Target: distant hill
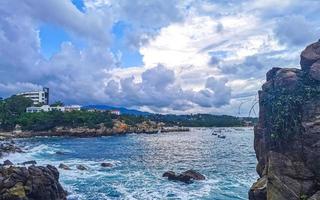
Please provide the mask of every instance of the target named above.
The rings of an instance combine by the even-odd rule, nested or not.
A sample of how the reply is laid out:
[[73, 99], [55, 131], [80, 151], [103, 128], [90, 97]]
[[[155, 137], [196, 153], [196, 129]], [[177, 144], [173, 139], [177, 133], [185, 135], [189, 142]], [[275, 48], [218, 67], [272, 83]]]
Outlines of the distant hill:
[[118, 110], [122, 113], [120, 114], [138, 115], [144, 116], [149, 115], [152, 113], [144, 112], [132, 109], [128, 109], [123, 107], [116, 107], [104, 105], [87, 105], [82, 107], [84, 109], [89, 109], [106, 110]]

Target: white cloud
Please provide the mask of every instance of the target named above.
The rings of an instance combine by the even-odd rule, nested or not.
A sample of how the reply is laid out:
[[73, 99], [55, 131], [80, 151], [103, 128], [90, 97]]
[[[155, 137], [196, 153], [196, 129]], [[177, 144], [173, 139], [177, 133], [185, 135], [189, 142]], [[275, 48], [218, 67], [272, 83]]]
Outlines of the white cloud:
[[[14, 0], [0, 2], [0, 83], [0, 97], [19, 90], [37, 88], [41, 85], [49, 86], [55, 98], [74, 103], [102, 103], [139, 108], [150, 111], [163, 112], [207, 112], [236, 114], [241, 103], [254, 97], [261, 84], [268, 69], [275, 66], [286, 67], [295, 67], [299, 62], [299, 53], [306, 43], [316, 38], [319, 29], [315, 26], [320, 20], [316, 15], [319, 9], [318, 1], [303, 2], [294, 0], [276, 1], [272, 0], [240, 1], [218, 1], [194, 0], [180, 1], [176, 0], [168, 2], [159, 0], [142, 1], [114, 0], [85, 0], [85, 11], [80, 11], [69, 1], [59, 1]], [[76, 38], [82, 38], [86, 43], [81, 48], [69, 42], [62, 43], [60, 50], [48, 60], [44, 59], [40, 51], [41, 39], [39, 35], [39, 26], [44, 23], [55, 24]], [[112, 25], [120, 21], [125, 22], [123, 41], [128, 49], [139, 50], [143, 58], [143, 66], [128, 68], [119, 67], [118, 56], [111, 52]], [[250, 109], [248, 102], [241, 108]]]

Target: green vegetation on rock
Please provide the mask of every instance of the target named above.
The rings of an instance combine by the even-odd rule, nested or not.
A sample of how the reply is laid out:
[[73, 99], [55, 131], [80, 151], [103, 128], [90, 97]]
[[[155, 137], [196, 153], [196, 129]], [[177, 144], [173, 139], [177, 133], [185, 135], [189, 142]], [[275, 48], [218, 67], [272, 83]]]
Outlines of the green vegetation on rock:
[[270, 117], [267, 121], [272, 130], [270, 131], [271, 137], [276, 143], [280, 144], [290, 139], [298, 133], [302, 133], [303, 128], [301, 123], [302, 119], [302, 105], [307, 101], [320, 96], [320, 87], [318, 82], [309, 78], [309, 76], [304, 73], [298, 75], [299, 80], [300, 80], [294, 88], [295, 89], [289, 89], [285, 87], [278, 87], [268, 92], [266, 96], [261, 103]]

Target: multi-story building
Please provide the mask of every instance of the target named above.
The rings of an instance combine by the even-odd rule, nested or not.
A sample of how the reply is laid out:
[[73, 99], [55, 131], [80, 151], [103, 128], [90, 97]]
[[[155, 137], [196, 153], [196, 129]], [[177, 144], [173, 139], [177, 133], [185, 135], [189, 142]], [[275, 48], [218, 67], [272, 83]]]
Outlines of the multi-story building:
[[49, 88], [43, 88], [43, 90], [41, 91], [37, 91], [25, 92], [19, 93], [16, 95], [20, 95], [31, 99], [32, 100], [34, 105], [48, 105], [49, 103]]

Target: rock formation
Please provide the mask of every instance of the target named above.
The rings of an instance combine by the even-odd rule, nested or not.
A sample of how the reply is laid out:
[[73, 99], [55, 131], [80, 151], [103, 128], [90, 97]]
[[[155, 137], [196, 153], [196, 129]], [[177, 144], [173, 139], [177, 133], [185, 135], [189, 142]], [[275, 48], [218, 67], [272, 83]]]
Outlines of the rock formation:
[[110, 163], [101, 163], [101, 167], [112, 167], [114, 166]]
[[161, 176], [169, 178], [167, 179], [169, 180], [180, 181], [188, 184], [193, 182], [193, 180], [205, 180], [205, 176], [204, 176], [198, 172], [194, 170], [188, 170], [180, 174], [176, 174], [176, 173], [172, 171], [167, 171]]
[[257, 167], [257, 171], [260, 177], [252, 186], [249, 192], [249, 200], [290, 200], [309, 199], [311, 200], [320, 199], [320, 40], [305, 49], [301, 55], [301, 69], [282, 68], [273, 68], [267, 73], [266, 82], [259, 93], [259, 103], [260, 109], [258, 125], [255, 127], [254, 146], [258, 162]]
[[66, 193], [58, 181], [59, 179], [59, 173], [57, 169], [51, 165], [47, 165], [46, 167], [37, 166], [23, 167], [17, 167], [13, 166], [7, 167], [0, 167], [0, 200], [66, 200]]
[[12, 142], [0, 142], [0, 156], [1, 158], [4, 154], [15, 153], [21, 153], [24, 151], [20, 150], [22, 149], [18, 147], [14, 144], [13, 140]]

